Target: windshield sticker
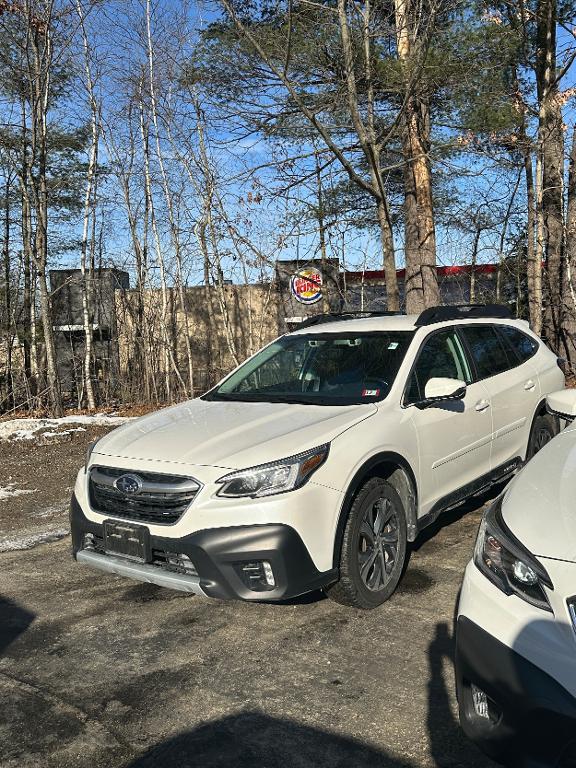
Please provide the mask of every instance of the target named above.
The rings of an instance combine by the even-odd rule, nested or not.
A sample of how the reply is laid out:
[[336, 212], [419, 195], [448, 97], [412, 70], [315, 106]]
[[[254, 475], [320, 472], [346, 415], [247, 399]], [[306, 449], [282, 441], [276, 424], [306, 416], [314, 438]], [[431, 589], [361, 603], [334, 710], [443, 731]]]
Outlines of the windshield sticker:
[[398, 348], [399, 344], [398, 342], [390, 342], [388, 346], [388, 350], [394, 350]]
[[380, 395], [380, 389], [363, 389], [362, 392], [362, 397], [376, 397]]

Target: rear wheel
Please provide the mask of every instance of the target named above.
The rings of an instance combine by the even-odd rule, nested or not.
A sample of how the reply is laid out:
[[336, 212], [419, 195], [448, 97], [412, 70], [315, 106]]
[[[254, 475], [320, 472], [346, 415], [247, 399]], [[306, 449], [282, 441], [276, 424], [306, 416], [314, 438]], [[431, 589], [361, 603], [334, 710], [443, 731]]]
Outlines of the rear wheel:
[[558, 433], [558, 426], [557, 419], [553, 416], [549, 414], [539, 414], [534, 420], [530, 435], [526, 459], [528, 461]]
[[344, 533], [339, 568], [340, 577], [338, 582], [326, 589], [328, 596], [339, 603], [365, 609], [374, 608], [386, 601], [396, 589], [405, 565], [407, 548], [407, 528], [403, 505], [395, 489], [382, 478], [375, 477], [367, 481], [360, 489], [352, 502]]

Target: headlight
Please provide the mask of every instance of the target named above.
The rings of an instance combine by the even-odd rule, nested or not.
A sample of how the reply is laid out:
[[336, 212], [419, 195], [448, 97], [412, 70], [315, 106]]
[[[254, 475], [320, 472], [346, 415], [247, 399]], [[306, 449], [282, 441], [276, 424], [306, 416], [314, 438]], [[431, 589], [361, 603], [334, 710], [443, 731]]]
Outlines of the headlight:
[[303, 485], [324, 462], [328, 455], [329, 443], [309, 451], [275, 462], [231, 473], [216, 481], [223, 485], [216, 494], [221, 497], [231, 498], [250, 497], [262, 497], [291, 491]]
[[540, 609], [551, 610], [543, 585], [553, 590], [553, 585], [549, 576], [542, 564], [518, 541], [504, 523], [501, 512], [502, 495], [488, 510], [483, 519], [479, 531], [474, 554], [474, 562], [483, 574], [508, 596], [514, 594]]
[[99, 440], [96, 440], [89, 444], [89, 445], [86, 452], [86, 456], [85, 460], [84, 471], [86, 474], [90, 459], [92, 454]]

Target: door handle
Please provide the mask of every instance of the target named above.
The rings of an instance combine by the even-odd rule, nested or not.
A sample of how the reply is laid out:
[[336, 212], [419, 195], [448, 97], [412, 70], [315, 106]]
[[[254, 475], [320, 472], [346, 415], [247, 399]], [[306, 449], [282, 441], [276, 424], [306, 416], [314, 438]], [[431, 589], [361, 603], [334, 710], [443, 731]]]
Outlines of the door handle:
[[477, 412], [481, 412], [485, 410], [490, 407], [490, 402], [487, 400], [483, 399], [483, 400], [478, 401], [475, 406], [475, 409]]
[[532, 380], [528, 380], [524, 385], [524, 390], [527, 391], [533, 391], [536, 385], [534, 381]]

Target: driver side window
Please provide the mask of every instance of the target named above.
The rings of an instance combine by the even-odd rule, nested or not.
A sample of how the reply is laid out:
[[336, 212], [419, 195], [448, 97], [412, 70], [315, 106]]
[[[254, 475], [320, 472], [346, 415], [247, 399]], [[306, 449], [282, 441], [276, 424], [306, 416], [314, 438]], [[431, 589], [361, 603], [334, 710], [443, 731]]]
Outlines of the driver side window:
[[426, 341], [420, 351], [409, 380], [405, 398], [405, 405], [422, 401], [425, 397], [425, 385], [432, 378], [450, 378], [462, 380], [470, 384], [472, 379], [468, 363], [459, 338], [454, 328], [435, 333]]

